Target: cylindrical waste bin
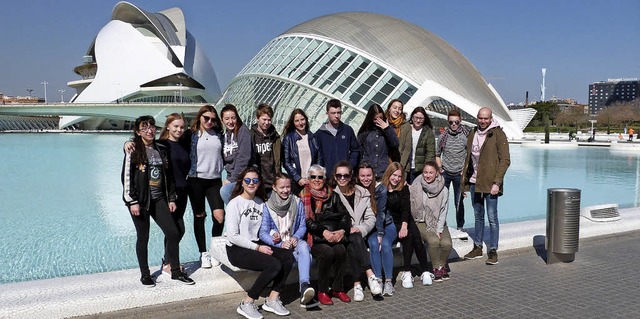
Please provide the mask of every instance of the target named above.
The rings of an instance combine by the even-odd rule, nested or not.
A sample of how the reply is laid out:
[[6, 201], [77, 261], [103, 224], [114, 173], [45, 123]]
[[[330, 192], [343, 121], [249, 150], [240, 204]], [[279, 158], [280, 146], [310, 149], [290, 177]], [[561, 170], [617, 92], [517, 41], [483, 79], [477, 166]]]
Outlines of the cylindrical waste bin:
[[578, 250], [579, 242], [580, 208], [580, 202], [581, 190], [572, 188], [548, 188], [546, 236], [547, 264], [562, 262], [572, 262], [575, 258], [575, 254]]

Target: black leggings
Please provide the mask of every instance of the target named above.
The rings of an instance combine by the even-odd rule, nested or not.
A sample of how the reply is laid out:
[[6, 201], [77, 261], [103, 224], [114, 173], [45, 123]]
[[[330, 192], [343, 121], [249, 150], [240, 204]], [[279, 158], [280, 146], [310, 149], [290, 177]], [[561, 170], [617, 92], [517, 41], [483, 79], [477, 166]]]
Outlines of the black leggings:
[[148, 248], [150, 225], [150, 217], [152, 217], [163, 232], [167, 241], [165, 248], [167, 259], [171, 266], [172, 273], [176, 272], [180, 270], [179, 250], [179, 231], [171, 215], [166, 199], [162, 198], [161, 199], [153, 200], [148, 211], [142, 205], [140, 208], [140, 214], [137, 216], [131, 215], [137, 233], [136, 248], [136, 252], [140, 269], [142, 275], [150, 275], [148, 263]]
[[249, 249], [233, 245], [229, 247], [227, 244], [226, 249], [229, 261], [234, 266], [244, 269], [261, 272], [252, 286], [247, 292], [248, 296], [255, 300], [259, 298], [260, 294], [269, 283], [273, 281], [272, 291], [280, 292], [284, 286], [289, 273], [295, 260], [293, 255], [293, 251], [275, 247], [271, 247], [273, 254], [269, 255], [260, 252], [256, 250]]
[[370, 256], [366, 246], [365, 241], [362, 236], [361, 233], [357, 232], [349, 235], [349, 244], [347, 247], [347, 251], [351, 268], [351, 274], [355, 282], [360, 281], [361, 276], [366, 270], [371, 268]]
[[[190, 177], [188, 180], [191, 190], [190, 195], [190, 200], [194, 216], [194, 232], [197, 244], [200, 252], [207, 252], [206, 240], [205, 221], [206, 217], [205, 202], [205, 198], [208, 203], [211, 211], [225, 208], [220, 194], [220, 189], [222, 185], [221, 179], [210, 179], [194, 178]], [[212, 237], [217, 237], [222, 235], [224, 226], [224, 222], [220, 223], [214, 218], [212, 213], [213, 226], [212, 227]], [[196, 216], [204, 212], [202, 216]]]
[[[171, 215], [175, 224], [179, 231], [178, 238], [178, 242], [180, 242], [185, 232], [185, 226], [183, 217], [186, 210], [188, 193], [188, 188], [176, 188], [177, 198], [175, 202], [176, 205], [176, 209]], [[165, 263], [169, 261], [169, 257], [167, 254], [167, 250], [168, 240], [165, 236], [164, 241], [165, 253], [164, 257]]]
[[[407, 236], [401, 239], [398, 239], [402, 246], [403, 258], [403, 265], [402, 269], [405, 271], [411, 271], [411, 263], [414, 251], [420, 265], [420, 273], [428, 270], [428, 262], [425, 245], [422, 241], [419, 229], [413, 220], [410, 220], [407, 227], [408, 232]], [[399, 233], [401, 228], [401, 224], [395, 224], [396, 227]]]
[[343, 292], [344, 288], [343, 285], [347, 253], [345, 245], [340, 243], [336, 244], [314, 243], [311, 248], [312, 255], [318, 262], [318, 292], [328, 293], [330, 284], [332, 290], [338, 292]]

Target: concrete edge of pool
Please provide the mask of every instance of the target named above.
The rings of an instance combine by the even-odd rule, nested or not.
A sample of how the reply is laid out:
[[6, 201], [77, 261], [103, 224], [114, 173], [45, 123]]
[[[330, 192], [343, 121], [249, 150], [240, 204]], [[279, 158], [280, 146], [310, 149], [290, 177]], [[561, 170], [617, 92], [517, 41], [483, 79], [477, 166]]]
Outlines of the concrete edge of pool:
[[[242, 291], [242, 285], [247, 286], [255, 276], [250, 272], [240, 272], [234, 273], [223, 267], [215, 267], [211, 269], [196, 269], [197, 264], [187, 264], [187, 269], [191, 268], [195, 269], [191, 277], [197, 282], [195, 286], [186, 286], [173, 281], [165, 275], [159, 275], [155, 288], [144, 288], [138, 281], [139, 271], [134, 269], [102, 273], [6, 284], [0, 285], [0, 318], [61, 318], [93, 314], [216, 295]], [[535, 236], [544, 236], [546, 232], [546, 220], [540, 220], [501, 224], [500, 237], [500, 252], [533, 247]], [[587, 238], [631, 231], [640, 229], [640, 208], [620, 209], [621, 220], [612, 222], [593, 222], [585, 218], [580, 217], [580, 238]], [[454, 239], [454, 250], [451, 256], [466, 254], [472, 247], [472, 241], [463, 241]], [[297, 275], [293, 274], [289, 275], [289, 283], [297, 282]], [[160, 268], [155, 266], [152, 271]]]

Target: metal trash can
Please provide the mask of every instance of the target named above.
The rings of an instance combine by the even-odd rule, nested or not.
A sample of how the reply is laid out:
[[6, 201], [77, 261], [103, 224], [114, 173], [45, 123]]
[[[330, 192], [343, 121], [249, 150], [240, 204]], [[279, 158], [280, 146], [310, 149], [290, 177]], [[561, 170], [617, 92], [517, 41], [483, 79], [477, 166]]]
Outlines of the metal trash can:
[[579, 242], [580, 210], [580, 202], [581, 190], [572, 188], [549, 188], [547, 200], [546, 240], [547, 260], [547, 264], [551, 264], [561, 262], [572, 262], [575, 258], [575, 254], [578, 250]]

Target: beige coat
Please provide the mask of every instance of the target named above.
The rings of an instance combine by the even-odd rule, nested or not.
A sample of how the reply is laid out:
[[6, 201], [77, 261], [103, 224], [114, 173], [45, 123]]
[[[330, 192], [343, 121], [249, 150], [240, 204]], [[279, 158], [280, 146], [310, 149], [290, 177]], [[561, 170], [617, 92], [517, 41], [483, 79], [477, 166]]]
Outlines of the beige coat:
[[371, 206], [371, 196], [368, 190], [358, 185], [355, 186], [354, 208], [352, 208], [347, 200], [338, 187], [335, 188], [335, 193], [338, 194], [341, 201], [349, 213], [352, 219], [352, 225], [360, 230], [361, 235], [364, 237], [370, 233], [375, 226], [376, 221], [376, 217], [373, 212]]

